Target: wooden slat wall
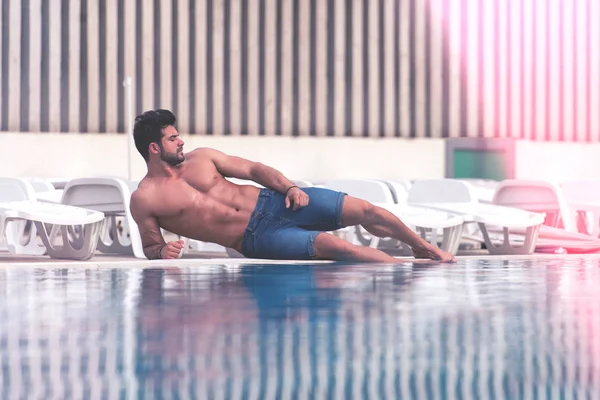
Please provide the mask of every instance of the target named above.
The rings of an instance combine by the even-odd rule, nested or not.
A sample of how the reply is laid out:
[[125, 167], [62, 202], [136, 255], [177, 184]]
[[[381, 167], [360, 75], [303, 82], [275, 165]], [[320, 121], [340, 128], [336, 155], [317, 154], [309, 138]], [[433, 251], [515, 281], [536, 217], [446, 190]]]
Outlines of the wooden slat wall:
[[0, 67], [0, 131], [63, 132], [124, 132], [126, 125], [124, 80], [127, 75], [133, 78], [133, 109], [136, 114], [151, 108], [170, 108], [177, 114], [181, 132], [210, 135], [241, 135], [415, 137], [509, 137], [545, 141], [598, 141], [600, 131], [600, 2], [591, 0], [119, 0], [0, 0]]

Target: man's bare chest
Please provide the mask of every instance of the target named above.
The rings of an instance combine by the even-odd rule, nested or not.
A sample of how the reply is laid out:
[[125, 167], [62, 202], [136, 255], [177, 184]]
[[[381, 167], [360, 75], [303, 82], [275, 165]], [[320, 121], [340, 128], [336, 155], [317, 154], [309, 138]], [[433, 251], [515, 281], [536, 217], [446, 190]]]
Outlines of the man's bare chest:
[[172, 217], [185, 215], [191, 212], [197, 212], [208, 206], [211, 201], [210, 191], [215, 185], [216, 179], [212, 177], [200, 176], [190, 179], [180, 179], [163, 185], [158, 192], [158, 196], [154, 199], [155, 213], [158, 217]]

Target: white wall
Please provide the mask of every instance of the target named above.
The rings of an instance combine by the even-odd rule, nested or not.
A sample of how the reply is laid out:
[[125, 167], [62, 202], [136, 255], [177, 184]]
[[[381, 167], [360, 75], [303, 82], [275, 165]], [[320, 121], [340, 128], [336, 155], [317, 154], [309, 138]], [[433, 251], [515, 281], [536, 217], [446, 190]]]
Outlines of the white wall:
[[[371, 178], [404, 179], [437, 178], [444, 177], [445, 147], [443, 139], [410, 139], [277, 137], [214, 137], [182, 135], [188, 151], [196, 147], [213, 147], [230, 154], [262, 162], [278, 169], [290, 178], [317, 181], [339, 178]], [[127, 141], [125, 135], [68, 133], [62, 134], [32, 133], [0, 133], [0, 175], [20, 177], [73, 177], [102, 175], [128, 177]], [[551, 179], [559, 182], [572, 179], [600, 179], [600, 143], [574, 143], [518, 141], [516, 145], [515, 163], [516, 177], [520, 179]], [[140, 179], [145, 173], [145, 163], [131, 142], [131, 161], [132, 179]]]
[[[440, 139], [415, 139], [337, 138], [247, 137], [215, 137], [182, 135], [187, 152], [196, 147], [212, 147], [228, 153], [264, 163], [278, 169], [290, 178], [317, 181], [338, 178], [378, 178], [401, 179], [436, 178], [444, 177], [444, 141]], [[109, 134], [90, 134], [68, 133], [63, 134], [33, 133], [0, 133], [0, 175], [19, 177], [72, 177], [105, 175], [128, 177], [127, 141], [125, 135]], [[140, 179], [145, 173], [145, 163], [131, 142], [132, 179]]]
[[600, 179], [600, 143], [574, 143], [518, 141], [516, 145], [515, 161], [516, 165], [516, 177], [520, 179], [530, 179], [553, 180], [557, 182], [580, 179]]

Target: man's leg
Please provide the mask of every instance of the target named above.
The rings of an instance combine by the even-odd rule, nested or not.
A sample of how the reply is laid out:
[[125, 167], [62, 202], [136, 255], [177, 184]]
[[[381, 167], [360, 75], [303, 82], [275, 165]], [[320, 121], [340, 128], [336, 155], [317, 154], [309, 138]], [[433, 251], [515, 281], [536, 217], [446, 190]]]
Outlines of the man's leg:
[[314, 241], [315, 258], [320, 259], [343, 261], [371, 262], [394, 263], [409, 261], [414, 262], [412, 259], [399, 259], [391, 256], [382, 251], [373, 248], [355, 245], [347, 241], [324, 232], [317, 235]]
[[431, 245], [415, 233], [400, 220], [400, 219], [390, 212], [369, 202], [350, 196], [346, 196], [342, 210], [342, 223], [346, 226], [362, 225], [369, 233], [382, 238], [388, 237], [396, 239], [409, 245], [415, 253], [415, 256], [428, 256], [433, 250], [444, 259], [454, 259], [451, 255]]

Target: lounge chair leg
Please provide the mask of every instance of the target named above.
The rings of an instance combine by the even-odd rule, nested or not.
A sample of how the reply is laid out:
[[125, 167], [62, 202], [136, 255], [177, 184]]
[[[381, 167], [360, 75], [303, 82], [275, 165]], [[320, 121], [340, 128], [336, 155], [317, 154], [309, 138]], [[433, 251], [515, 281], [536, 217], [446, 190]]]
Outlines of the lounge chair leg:
[[380, 240], [380, 238], [378, 237], [373, 235], [370, 242], [369, 247], [372, 248], [377, 248], [379, 244]]
[[444, 228], [443, 232], [444, 232], [442, 241], [441, 248], [442, 249], [454, 255], [458, 252], [458, 250], [464, 227], [464, 224], [460, 224], [455, 226]]
[[12, 219], [8, 218], [5, 222], [5, 225], [2, 232], [6, 240], [6, 244], [5, 249], [14, 254], [25, 255], [32, 255], [37, 256], [46, 254], [46, 249], [44, 246], [37, 243], [37, 228], [32, 224], [28, 234], [26, 231], [28, 221], [21, 219]]
[[93, 255], [97, 246], [100, 229], [102, 225], [102, 221], [97, 222], [85, 225], [80, 227], [80, 235], [69, 235], [70, 226], [65, 225], [60, 227], [63, 242], [61, 246], [57, 246], [53, 243], [57, 235], [49, 236], [47, 228], [43, 223], [36, 221], [35, 224], [37, 229], [50, 257], [59, 259], [86, 260], [90, 259]]
[[483, 235], [485, 243], [489, 253], [493, 255], [504, 255], [508, 254], [521, 255], [528, 255], [533, 253], [535, 249], [535, 246], [541, 225], [542, 224], [528, 227], [526, 229], [525, 239], [523, 245], [515, 245], [511, 244], [508, 228], [504, 227], [503, 230], [503, 239], [502, 243], [495, 245], [491, 239], [487, 228], [484, 223], [479, 223], [480, 229]]
[[[104, 220], [105, 225], [102, 229], [103, 233], [98, 242], [98, 250], [103, 253], [108, 254], [130, 255], [134, 253], [131, 245], [123, 245], [120, 239], [121, 235], [118, 231], [116, 217], [115, 215], [109, 215]], [[125, 229], [122, 235], [126, 235]]]
[[[445, 228], [443, 228], [443, 235], [441, 239], [441, 242], [438, 246], [439, 237], [437, 229], [417, 227], [417, 231], [423, 239], [438, 247], [443, 250], [455, 255], [457, 253], [461, 238], [464, 224]], [[428, 232], [431, 232], [430, 237], [426, 237]]]

